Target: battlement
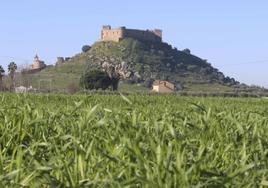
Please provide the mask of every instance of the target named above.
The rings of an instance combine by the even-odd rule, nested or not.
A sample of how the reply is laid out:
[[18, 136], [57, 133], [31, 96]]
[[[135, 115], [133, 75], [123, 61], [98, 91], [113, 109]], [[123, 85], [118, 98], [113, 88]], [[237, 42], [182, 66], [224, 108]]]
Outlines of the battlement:
[[101, 34], [101, 40], [104, 41], [113, 41], [118, 42], [125, 38], [132, 38], [143, 41], [160, 42], [162, 41], [162, 30], [158, 29], [152, 30], [142, 30], [132, 29], [128, 29], [125, 27], [113, 28], [109, 25], [106, 25], [102, 27]]

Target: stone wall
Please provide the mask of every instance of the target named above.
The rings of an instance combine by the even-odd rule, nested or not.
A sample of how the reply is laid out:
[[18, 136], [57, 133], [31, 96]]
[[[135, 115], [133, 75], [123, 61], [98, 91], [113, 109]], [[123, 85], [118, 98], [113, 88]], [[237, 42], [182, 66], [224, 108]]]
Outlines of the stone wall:
[[130, 29], [126, 29], [124, 35], [125, 38], [132, 38], [144, 41], [150, 41], [161, 42], [162, 39], [152, 31], [146, 30], [148, 31], [138, 30]]
[[63, 57], [57, 57], [57, 59], [56, 66], [61, 65], [65, 63], [65, 61]]
[[57, 57], [56, 66], [58, 66], [64, 64], [72, 59], [73, 58], [67, 57], [63, 58], [65, 57]]
[[160, 42], [162, 41], [162, 30], [158, 29], [152, 30], [153, 31], [148, 30], [144, 30], [128, 29], [124, 27], [117, 28], [113, 29], [109, 25], [107, 26], [103, 26], [101, 33], [101, 40], [106, 41], [113, 41], [118, 42], [123, 39], [126, 38], [133, 38], [139, 40], [145, 41]]
[[125, 28], [121, 28], [113, 29], [109, 26], [103, 26], [103, 28], [101, 32], [101, 40], [106, 41], [113, 41], [118, 42], [124, 38], [124, 32]]

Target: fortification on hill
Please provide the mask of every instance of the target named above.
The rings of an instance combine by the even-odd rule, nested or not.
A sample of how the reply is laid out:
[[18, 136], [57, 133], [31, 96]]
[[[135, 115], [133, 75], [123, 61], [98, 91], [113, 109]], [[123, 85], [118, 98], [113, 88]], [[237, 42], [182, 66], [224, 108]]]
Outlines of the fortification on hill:
[[142, 30], [132, 29], [128, 29], [125, 27], [113, 28], [112, 29], [110, 25], [106, 25], [102, 27], [101, 34], [101, 40], [104, 41], [113, 41], [118, 42], [126, 38], [131, 38], [143, 41], [157, 42], [161, 42], [162, 40], [162, 30], [158, 29], [150, 30]]

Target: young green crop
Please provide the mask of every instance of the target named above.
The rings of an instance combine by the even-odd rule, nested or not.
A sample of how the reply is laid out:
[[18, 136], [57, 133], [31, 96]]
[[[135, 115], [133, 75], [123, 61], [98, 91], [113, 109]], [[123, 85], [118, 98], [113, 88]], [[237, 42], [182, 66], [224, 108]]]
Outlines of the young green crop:
[[163, 96], [129, 95], [131, 96], [103, 95], [70, 96], [64, 95], [30, 95], [0, 94], [0, 187], [259, 187], [268, 185], [268, 159], [268, 99], [206, 98], [179, 97], [174, 95]]

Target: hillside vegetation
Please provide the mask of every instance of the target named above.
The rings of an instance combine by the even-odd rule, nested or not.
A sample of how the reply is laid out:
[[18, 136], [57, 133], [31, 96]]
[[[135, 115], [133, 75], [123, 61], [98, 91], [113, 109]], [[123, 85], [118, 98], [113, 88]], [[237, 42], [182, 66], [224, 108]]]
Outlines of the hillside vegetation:
[[35, 81], [47, 79], [52, 79], [52, 86], [56, 89], [62, 89], [66, 88], [71, 84], [77, 85], [82, 74], [89, 69], [102, 69], [106, 66], [114, 66], [121, 76], [121, 86], [128, 86], [141, 87], [145, 90], [150, 89], [152, 82], [157, 79], [167, 80], [175, 84], [176, 88], [179, 90], [183, 89], [193, 91], [197, 90], [210, 91], [227, 91], [231, 89], [231, 87], [239, 84], [235, 80], [225, 76], [219, 71], [211, 66], [207, 61], [195, 56], [191, 54], [189, 50], [180, 51], [165, 43], [147, 43], [129, 38], [127, 38], [118, 43], [114, 42], [97, 42], [93, 44], [90, 50], [76, 55], [63, 64], [56, 66], [50, 66], [40, 72], [33, 74], [32, 84], [36, 85]]
[[190, 50], [180, 51], [165, 43], [146, 43], [131, 39], [125, 39], [119, 43], [111, 42], [101, 42], [95, 43], [90, 51], [86, 54], [93, 66], [105, 63], [105, 62], [113, 64], [120, 67], [128, 73], [125, 77], [131, 80], [145, 82], [148, 78], [167, 80], [173, 82], [179, 82], [183, 84], [192, 83], [218, 83], [228, 85], [236, 84], [234, 80], [224, 76], [224, 75], [204, 60], [190, 54]]

